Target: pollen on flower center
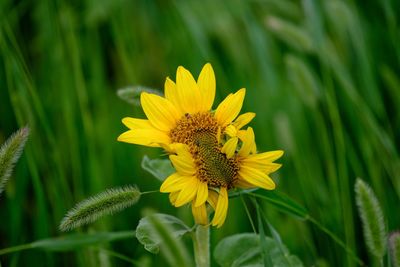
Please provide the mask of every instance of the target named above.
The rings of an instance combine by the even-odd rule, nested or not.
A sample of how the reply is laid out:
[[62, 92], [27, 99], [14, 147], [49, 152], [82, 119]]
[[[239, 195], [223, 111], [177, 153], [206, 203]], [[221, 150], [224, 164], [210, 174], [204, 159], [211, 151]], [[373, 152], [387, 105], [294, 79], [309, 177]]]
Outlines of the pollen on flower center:
[[171, 142], [182, 143], [187, 144], [191, 153], [197, 168], [196, 172], [198, 178], [203, 181], [208, 183], [209, 186], [214, 187], [225, 187], [229, 188], [233, 187], [233, 183], [237, 178], [239, 169], [239, 165], [235, 157], [228, 159], [225, 154], [221, 152], [221, 146], [218, 141], [218, 130], [222, 128], [210, 112], [201, 112], [203, 113], [190, 114], [186, 114], [177, 122], [176, 127], [170, 131]]

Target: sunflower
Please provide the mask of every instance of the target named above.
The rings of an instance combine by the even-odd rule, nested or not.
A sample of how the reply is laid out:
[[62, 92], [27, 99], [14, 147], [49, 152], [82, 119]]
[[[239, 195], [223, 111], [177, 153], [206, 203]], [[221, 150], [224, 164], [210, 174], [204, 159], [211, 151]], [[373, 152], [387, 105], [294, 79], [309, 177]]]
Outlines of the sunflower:
[[204, 225], [208, 224], [207, 205], [211, 206], [215, 211], [211, 224], [218, 227], [222, 226], [226, 218], [228, 207], [228, 190], [235, 188], [251, 188], [258, 187], [268, 190], [274, 190], [275, 184], [269, 174], [279, 169], [282, 165], [272, 162], [284, 155], [282, 150], [261, 153], [257, 153], [254, 132], [252, 128], [242, 129], [255, 117], [255, 113], [245, 113], [239, 116], [245, 95], [245, 89], [241, 89], [225, 98], [213, 112], [212, 107], [214, 101], [216, 86], [215, 76], [212, 66], [208, 63], [203, 68], [196, 82], [190, 72], [181, 66], [177, 70], [175, 83], [167, 77], [165, 84], [165, 97], [143, 92], [140, 97], [141, 105], [148, 119], [125, 118], [121, 121], [130, 129], [117, 137], [119, 141], [153, 147], [163, 147], [169, 154], [169, 158], [177, 171], [164, 180], [159, 191], [169, 193], [170, 202], [177, 207], [190, 203], [196, 223]]

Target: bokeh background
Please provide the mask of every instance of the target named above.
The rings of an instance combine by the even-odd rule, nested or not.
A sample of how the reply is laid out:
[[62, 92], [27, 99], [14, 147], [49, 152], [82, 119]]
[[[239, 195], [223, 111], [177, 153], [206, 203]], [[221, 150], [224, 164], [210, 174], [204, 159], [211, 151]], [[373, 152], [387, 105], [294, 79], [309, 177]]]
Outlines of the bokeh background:
[[[163, 151], [116, 142], [117, 136], [125, 130], [120, 119], [126, 116], [144, 117], [140, 107], [123, 102], [116, 94], [117, 89], [138, 85], [162, 90], [166, 75], [174, 79], [176, 68], [182, 64], [196, 76], [206, 62], [212, 63], [217, 77], [217, 103], [228, 94], [242, 87], [248, 88], [243, 111], [255, 111], [257, 115], [253, 123], [259, 151], [284, 149], [283, 167], [274, 178], [278, 184], [278, 189], [305, 206], [313, 216], [343, 240], [368, 264], [370, 259], [367, 253], [354, 201], [354, 180], [359, 176], [372, 186], [381, 203], [389, 231], [399, 229], [400, 165], [399, 157], [400, 137], [400, 39], [399, 20], [400, 2], [396, 0], [366, 1], [314, 0], [292, 1], [286, 0], [216, 1], [159, 1], [97, 0], [74, 1], [54, 0], [22, 1], [1, 0], [0, 5], [0, 143], [21, 126], [28, 125], [32, 130], [29, 142], [12, 178], [0, 200], [0, 248], [21, 244], [44, 238], [61, 235], [57, 228], [63, 216], [76, 202], [111, 187], [135, 183], [142, 191], [158, 189], [160, 183], [140, 167], [142, 156], [148, 155], [153, 158], [162, 156]], [[292, 253], [298, 255], [306, 266], [356, 266], [353, 260], [326, 235], [308, 223], [279, 212], [271, 205], [265, 204], [268, 217]], [[47, 253], [34, 250], [8, 255], [0, 259], [7, 266], [128, 266], [124, 262], [89, 249], [66, 253]], [[188, 208], [172, 209], [166, 194], [145, 195], [136, 206], [79, 231], [117, 231], [134, 229], [146, 208], [177, 215], [190, 225], [192, 219]], [[236, 233], [252, 231], [241, 201], [235, 198], [230, 204], [227, 222], [220, 230], [211, 230], [212, 247], [223, 237]], [[162, 266], [164, 259], [149, 253], [134, 239], [104, 246], [138, 260], [150, 262], [150, 266]]]

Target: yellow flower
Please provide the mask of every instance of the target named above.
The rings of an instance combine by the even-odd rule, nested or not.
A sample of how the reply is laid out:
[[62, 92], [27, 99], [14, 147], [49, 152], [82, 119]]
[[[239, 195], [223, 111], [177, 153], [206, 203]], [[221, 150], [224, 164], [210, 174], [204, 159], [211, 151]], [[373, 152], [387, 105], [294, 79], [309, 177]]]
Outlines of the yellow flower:
[[274, 151], [262, 153], [257, 153], [254, 133], [252, 128], [241, 129], [255, 117], [255, 113], [250, 112], [238, 116], [241, 109], [245, 95], [245, 89], [240, 89], [236, 93], [228, 95], [219, 105], [216, 110], [212, 111], [215, 94], [216, 84], [213, 68], [208, 62], [203, 68], [196, 82], [190, 72], [182, 67], [178, 67], [176, 77], [176, 83], [167, 78], [165, 84], [165, 97], [143, 92], [141, 96], [141, 105], [148, 119], [125, 118], [121, 121], [130, 129], [118, 137], [118, 141], [154, 147], [162, 147], [170, 153], [169, 157], [176, 171], [163, 182], [159, 191], [170, 193], [170, 201], [174, 206], [179, 207], [191, 202], [193, 216], [198, 224], [208, 225], [208, 218], [206, 208], [207, 202], [215, 211], [211, 224], [218, 227], [222, 226], [226, 218], [228, 207], [228, 190], [235, 188], [249, 188], [258, 187], [270, 190], [275, 189], [275, 183], [268, 175], [281, 167], [281, 164], [272, 163], [283, 155], [283, 151]]

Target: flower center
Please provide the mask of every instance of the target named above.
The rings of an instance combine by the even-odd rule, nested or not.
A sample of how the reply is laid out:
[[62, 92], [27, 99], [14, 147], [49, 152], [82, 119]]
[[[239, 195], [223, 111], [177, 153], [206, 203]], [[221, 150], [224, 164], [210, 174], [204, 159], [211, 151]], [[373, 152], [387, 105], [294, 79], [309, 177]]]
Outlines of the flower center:
[[233, 182], [237, 179], [237, 175], [239, 170], [239, 165], [235, 157], [228, 159], [225, 154], [221, 152], [221, 146], [218, 141], [218, 129], [221, 128], [217, 121], [210, 112], [202, 112], [204, 113], [189, 114], [185, 114], [177, 123], [176, 127], [170, 131], [170, 135], [172, 143], [183, 143], [187, 145], [196, 165], [197, 176], [201, 181], [206, 182], [212, 187], [225, 187], [229, 188], [233, 187]]

